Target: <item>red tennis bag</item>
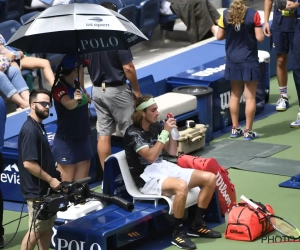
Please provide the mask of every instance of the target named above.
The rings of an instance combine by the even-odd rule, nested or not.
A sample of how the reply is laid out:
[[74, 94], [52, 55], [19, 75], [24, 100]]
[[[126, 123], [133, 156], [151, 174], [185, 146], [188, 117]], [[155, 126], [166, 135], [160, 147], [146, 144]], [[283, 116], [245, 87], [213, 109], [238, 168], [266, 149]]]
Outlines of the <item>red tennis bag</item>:
[[231, 209], [235, 202], [236, 205], [236, 193], [234, 185], [231, 181], [228, 175], [228, 171], [224, 167], [220, 166], [216, 159], [212, 158], [205, 158], [188, 155], [183, 154], [178, 157], [177, 165], [183, 168], [191, 168], [209, 172], [213, 173], [217, 176], [216, 185], [218, 190], [218, 194], [221, 211], [224, 216], [227, 210], [227, 205]]
[[[227, 225], [225, 233], [225, 239], [244, 241], [253, 241], [258, 238], [274, 230], [274, 229], [263, 214], [254, 209], [250, 206], [243, 202], [240, 202], [238, 206], [234, 208], [229, 212]], [[271, 206], [267, 204], [263, 205], [263, 204], [259, 202], [254, 202], [258, 205], [268, 210], [272, 214], [274, 214], [274, 210]]]

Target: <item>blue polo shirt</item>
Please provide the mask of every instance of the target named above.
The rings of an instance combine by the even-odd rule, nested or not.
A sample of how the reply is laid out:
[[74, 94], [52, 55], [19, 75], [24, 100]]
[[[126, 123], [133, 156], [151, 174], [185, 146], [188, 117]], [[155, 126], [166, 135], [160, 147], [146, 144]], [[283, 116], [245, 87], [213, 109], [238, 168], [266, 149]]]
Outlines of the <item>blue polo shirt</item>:
[[295, 25], [296, 21], [294, 17], [288, 17], [282, 16], [282, 12], [274, 5], [273, 15], [273, 19], [271, 27], [271, 30], [277, 31], [288, 32], [294, 32], [295, 28]]
[[218, 26], [226, 31], [226, 40], [225, 44], [226, 54], [226, 61], [236, 63], [245, 62], [258, 62], [258, 55], [257, 42], [255, 34], [255, 28], [262, 27], [261, 20], [259, 13], [255, 9], [247, 8], [243, 23], [238, 27], [233, 26], [233, 25], [228, 23], [227, 20], [228, 9], [224, 10], [219, 20]]
[[81, 103], [77, 105], [77, 107], [69, 111], [61, 102], [61, 98], [67, 94], [70, 98], [70, 99], [74, 99], [74, 94], [76, 89], [71, 86], [65, 82], [58, 82], [53, 91], [53, 95], [55, 108], [57, 115], [57, 128], [56, 135], [63, 138], [72, 139], [83, 139], [90, 135], [91, 130], [88, 107], [88, 99], [86, 94], [83, 94]]
[[0, 95], [0, 151], [1, 153], [4, 146], [4, 138], [5, 130], [6, 116], [7, 112], [6, 114], [6, 106], [4, 101]]

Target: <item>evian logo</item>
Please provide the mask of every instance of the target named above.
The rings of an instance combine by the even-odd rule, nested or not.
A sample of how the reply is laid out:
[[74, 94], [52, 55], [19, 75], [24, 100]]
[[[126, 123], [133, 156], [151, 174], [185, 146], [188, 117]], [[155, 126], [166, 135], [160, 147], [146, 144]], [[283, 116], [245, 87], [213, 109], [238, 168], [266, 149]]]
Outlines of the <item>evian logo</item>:
[[220, 192], [225, 199], [227, 204], [229, 205], [231, 204], [231, 200], [228, 194], [227, 193], [227, 186], [224, 181], [220, 173], [221, 172], [218, 172], [216, 178], [217, 178], [216, 182], [216, 186], [217, 186]]
[[6, 166], [4, 169], [3, 173], [1, 173], [1, 182], [4, 183], [18, 184], [19, 186], [20, 182], [19, 175], [19, 171], [18, 167], [14, 162], [14, 164]]
[[[223, 110], [227, 108], [229, 108], [230, 93], [231, 95], [230, 91], [227, 91], [227, 92], [220, 94], [220, 98], [221, 108]], [[244, 91], [241, 97], [240, 102], [240, 103], [245, 102]]]

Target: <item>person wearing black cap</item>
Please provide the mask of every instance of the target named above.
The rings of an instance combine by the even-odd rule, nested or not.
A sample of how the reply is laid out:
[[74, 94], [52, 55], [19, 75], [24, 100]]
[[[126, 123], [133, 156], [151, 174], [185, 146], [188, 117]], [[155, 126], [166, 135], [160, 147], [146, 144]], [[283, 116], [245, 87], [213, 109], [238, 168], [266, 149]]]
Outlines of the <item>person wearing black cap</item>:
[[92, 156], [92, 152], [90, 140], [90, 133], [91, 131], [88, 108], [89, 98], [82, 88], [80, 87], [77, 79], [79, 74], [80, 83], [81, 82], [83, 86], [83, 68], [82, 61], [75, 56], [65, 55], [57, 69], [54, 84], [52, 90], [55, 108], [57, 115], [57, 129], [53, 144], [52, 150], [55, 160], [58, 164], [58, 168], [62, 171], [62, 181], [69, 181], [78, 180], [88, 176], [89, 169]]

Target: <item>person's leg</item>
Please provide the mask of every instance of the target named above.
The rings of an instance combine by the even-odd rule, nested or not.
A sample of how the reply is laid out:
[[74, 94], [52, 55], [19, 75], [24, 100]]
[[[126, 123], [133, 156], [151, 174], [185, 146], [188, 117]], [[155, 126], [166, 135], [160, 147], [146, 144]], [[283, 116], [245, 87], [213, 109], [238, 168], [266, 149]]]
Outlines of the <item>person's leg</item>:
[[231, 93], [230, 97], [229, 106], [232, 123], [232, 131], [230, 137], [232, 138], [236, 138], [242, 135], [243, 135], [243, 131], [239, 123], [239, 116], [240, 100], [242, 95], [243, 89], [243, 81], [230, 81], [231, 89]]
[[29, 105], [28, 101], [23, 99], [20, 95], [17, 90], [12, 84], [10, 80], [8, 78], [6, 74], [0, 71], [0, 92], [2, 92], [7, 98], [18, 106], [22, 108], [25, 108], [29, 106]]
[[33, 200], [28, 200], [27, 202], [29, 218], [29, 229], [28, 231], [24, 237], [21, 244], [20, 250], [33, 250], [37, 244], [39, 245], [39, 249], [44, 250], [48, 250], [50, 245], [52, 230], [56, 216], [51, 217], [49, 220], [40, 220], [36, 218], [35, 217], [36, 211], [33, 207]]
[[296, 120], [290, 124], [290, 127], [295, 128], [299, 128], [300, 126], [300, 49], [299, 45], [300, 37], [300, 21], [298, 18], [297, 21], [295, 29], [295, 33], [293, 39], [293, 76], [297, 93], [299, 109], [298, 111]]
[[245, 111], [246, 117], [246, 128], [244, 131], [244, 139], [247, 140], [251, 140], [258, 136], [258, 134], [257, 133], [252, 131], [252, 128], [254, 120], [256, 109], [256, 99], [257, 81], [247, 81], [246, 83], [245, 81], [244, 95], [246, 103]]
[[11, 83], [20, 95], [25, 101], [29, 101], [29, 89], [20, 71], [17, 67], [11, 66], [10, 66], [5, 73], [6, 73], [7, 76]]
[[100, 161], [103, 170], [104, 172], [104, 163], [106, 158], [111, 155], [111, 136], [105, 135], [100, 135], [98, 139], [97, 146], [97, 150]]
[[38, 240], [40, 237], [40, 233], [38, 232], [30, 232], [28, 231], [25, 235], [22, 241], [21, 245], [20, 250], [33, 250], [36, 245]]
[[51, 242], [52, 233], [52, 229], [47, 229], [49, 230], [45, 230], [40, 233], [40, 237], [38, 242], [39, 248], [39, 250], [49, 250], [49, 249]]
[[54, 75], [49, 61], [48, 60], [34, 57], [24, 57], [21, 59], [22, 69], [34, 69], [38, 68], [42, 69], [45, 76], [50, 86], [52, 86], [54, 82]]
[[207, 209], [215, 190], [216, 184], [216, 175], [212, 173], [198, 170], [194, 170], [190, 178], [189, 185], [189, 189], [201, 186], [201, 190], [199, 194], [198, 199], [196, 214], [194, 219], [188, 230], [188, 235], [194, 237], [218, 238], [222, 237], [219, 232], [212, 230], [207, 226], [205, 224], [204, 219]]
[[[114, 89], [111, 94], [112, 98], [110, 99], [110, 108], [111, 106], [110, 112], [112, 113], [114, 121], [115, 121], [118, 127], [119, 131], [122, 136], [124, 136], [126, 130], [132, 123], [131, 115], [134, 113], [134, 99], [131, 88], [127, 85], [125, 85]], [[113, 98], [113, 97], [117, 95], [118, 95], [118, 98]]]
[[272, 29], [272, 40], [273, 44], [272, 45], [275, 52], [277, 56], [276, 71], [279, 89], [279, 98], [277, 102], [276, 109], [278, 111], [285, 111], [289, 106], [289, 104], [287, 92], [287, 82], [288, 78], [287, 65], [288, 55], [290, 44], [289, 39], [289, 33], [285, 32], [277, 31], [273, 31]]
[[175, 227], [174, 231], [172, 235], [172, 239], [171, 243], [176, 246], [180, 248], [189, 249], [195, 249], [196, 247], [194, 243], [188, 238], [186, 232], [183, 227], [183, 220], [185, 208], [186, 201], [188, 193], [188, 186], [186, 182], [182, 180], [176, 178], [172, 178], [168, 177], [163, 180], [161, 188], [162, 192], [162, 195], [169, 196], [174, 195], [173, 204], [173, 213], [175, 221]]
[[75, 164], [74, 181], [75, 181], [88, 177], [89, 170], [90, 166], [90, 160], [86, 160]]
[[58, 165], [57, 166], [61, 173], [62, 179], [62, 181], [65, 181], [70, 182], [74, 180], [75, 170], [75, 164], [64, 164], [58, 163]]
[[111, 88], [107, 88], [105, 92], [103, 92], [101, 87], [93, 87], [93, 94], [92, 94], [95, 107], [97, 115], [97, 122], [96, 126], [98, 135], [97, 150], [101, 165], [104, 171], [104, 162], [107, 157], [111, 154], [111, 136], [115, 129], [115, 122], [109, 108], [114, 106], [113, 102], [111, 105], [111, 98], [117, 99], [118, 95], [114, 96], [110, 94]]

